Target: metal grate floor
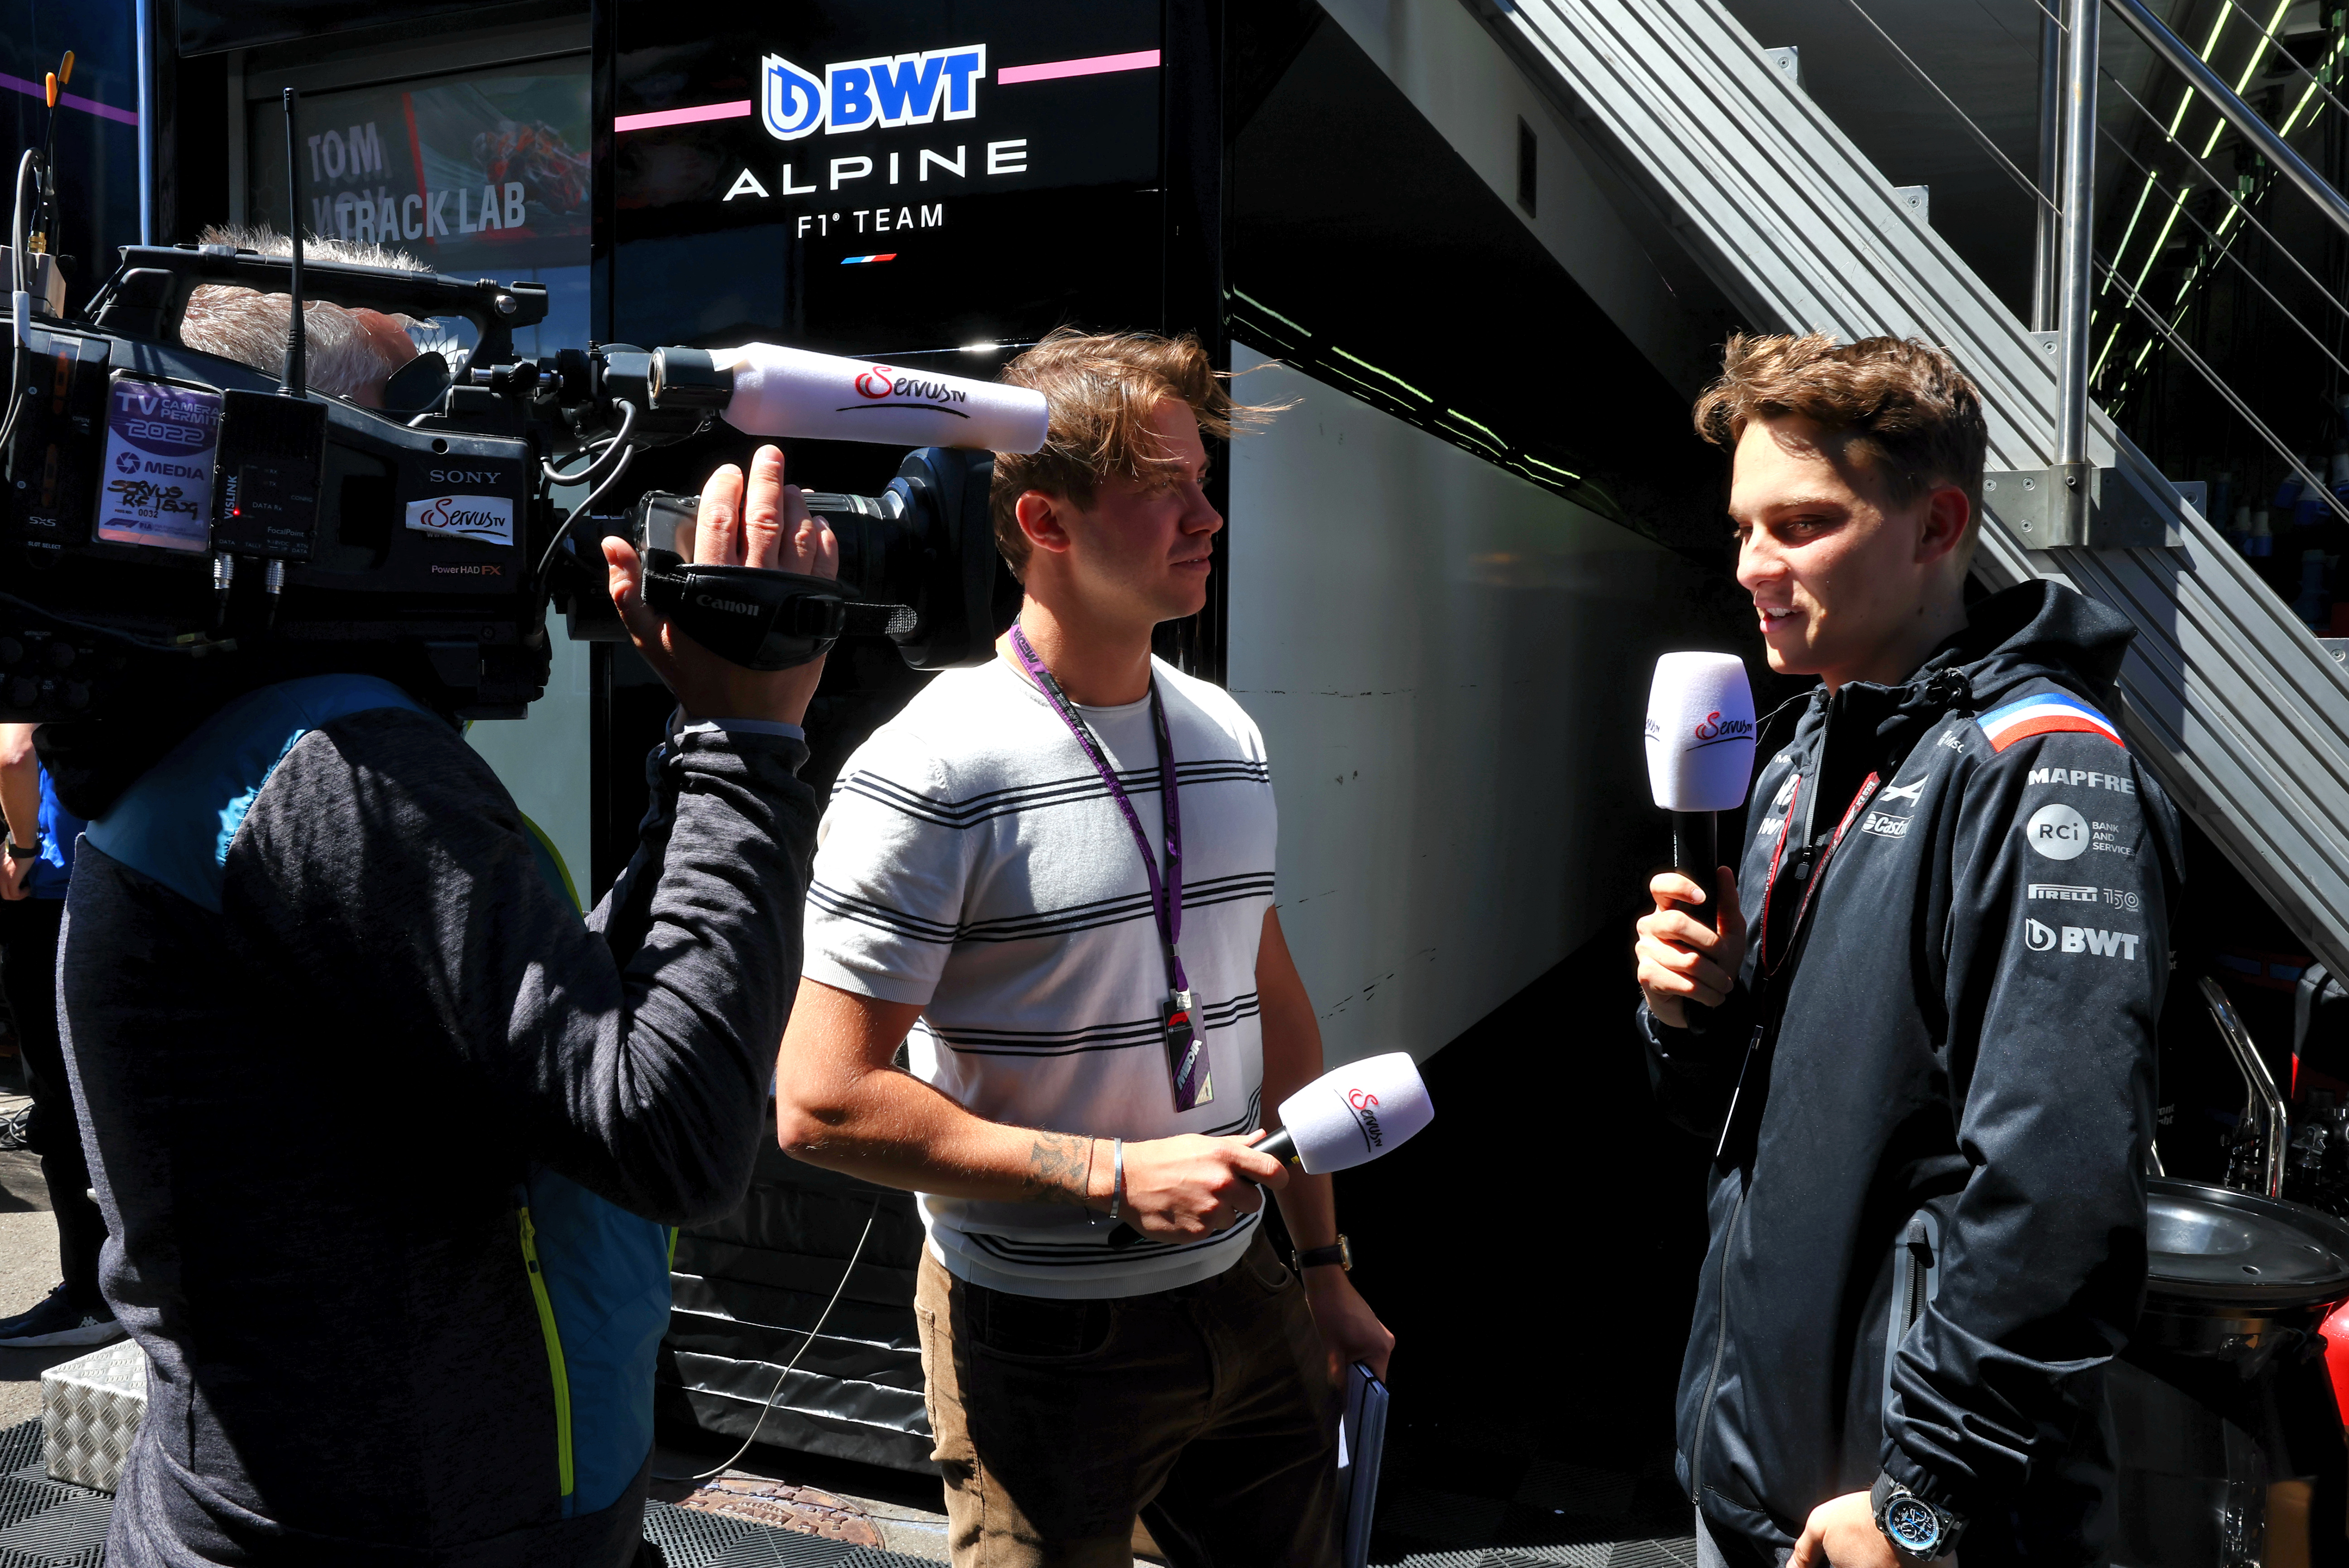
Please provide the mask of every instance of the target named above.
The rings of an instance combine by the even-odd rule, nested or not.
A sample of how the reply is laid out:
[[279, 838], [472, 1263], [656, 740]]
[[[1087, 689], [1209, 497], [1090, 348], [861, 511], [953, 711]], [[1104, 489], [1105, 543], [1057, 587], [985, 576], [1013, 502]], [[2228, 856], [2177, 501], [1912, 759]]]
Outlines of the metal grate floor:
[[[40, 1423], [36, 1420], [0, 1430], [0, 1568], [100, 1568], [112, 1500], [109, 1494], [48, 1480], [43, 1463]], [[936, 1568], [921, 1559], [698, 1512], [656, 1501], [647, 1503], [645, 1537], [661, 1547], [668, 1568]]]

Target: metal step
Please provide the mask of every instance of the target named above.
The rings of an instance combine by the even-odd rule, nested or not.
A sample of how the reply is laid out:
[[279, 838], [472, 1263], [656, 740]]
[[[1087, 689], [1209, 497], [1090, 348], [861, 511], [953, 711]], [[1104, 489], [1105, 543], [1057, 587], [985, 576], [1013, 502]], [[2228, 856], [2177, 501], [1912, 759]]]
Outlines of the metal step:
[[[2054, 456], [2057, 369], [2050, 338], [2028, 330], [1716, 0], [1466, 0], [1585, 140], [1588, 151], [1673, 235], [1755, 329], [1918, 336], [1945, 347], [1978, 380], [1989, 403], [1991, 469], [2043, 469]], [[2097, 408], [2090, 410], [2090, 453], [2168, 521], [2182, 543], [2169, 547], [2026, 551], [1992, 501], [1974, 569], [1992, 587], [2039, 576], [2064, 582], [2129, 617], [2140, 631], [2122, 672], [2123, 729], [2168, 788], [2329, 969], [2349, 974], [2349, 674]]]

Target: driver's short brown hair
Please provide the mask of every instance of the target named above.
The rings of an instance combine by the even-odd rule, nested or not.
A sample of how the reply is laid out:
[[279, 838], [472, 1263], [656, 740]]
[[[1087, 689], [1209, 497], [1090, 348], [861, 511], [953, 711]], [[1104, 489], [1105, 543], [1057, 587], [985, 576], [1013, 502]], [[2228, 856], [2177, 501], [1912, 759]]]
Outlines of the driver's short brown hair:
[[1206, 350], [1191, 333], [1174, 338], [1141, 332], [1087, 334], [1067, 327], [1056, 329], [1009, 363], [999, 377], [1003, 382], [1040, 391], [1049, 404], [1046, 444], [1035, 453], [996, 453], [989, 494], [995, 542], [1015, 576], [1023, 576], [1030, 547], [1015, 514], [1019, 496], [1031, 489], [1064, 497], [1081, 508], [1092, 504], [1100, 482], [1113, 475], [1139, 481], [1173, 460], [1155, 450], [1146, 421], [1160, 400], [1174, 397], [1191, 408], [1206, 438], [1228, 439], [1236, 428], [1253, 424], [1266, 410], [1233, 403], [1226, 374], [1216, 370]]
[[1946, 351], [1919, 339], [1879, 336], [1840, 346], [1828, 333], [1798, 336], [1733, 334], [1724, 344], [1722, 374], [1698, 399], [1693, 410], [1696, 431], [1707, 441], [1733, 450], [1751, 421], [1796, 414], [1848, 437], [1848, 445], [1883, 481], [1893, 505], [1905, 505], [1930, 488], [1951, 483], [1964, 490], [1972, 507], [1969, 540], [1980, 517], [1988, 429], [1978, 386]]

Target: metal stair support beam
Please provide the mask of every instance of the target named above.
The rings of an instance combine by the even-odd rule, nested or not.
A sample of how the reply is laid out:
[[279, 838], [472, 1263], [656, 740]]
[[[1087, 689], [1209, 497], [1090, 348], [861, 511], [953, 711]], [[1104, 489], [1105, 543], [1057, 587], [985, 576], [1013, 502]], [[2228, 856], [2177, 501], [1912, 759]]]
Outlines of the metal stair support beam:
[[[1789, 85], [1718, 0], [1464, 0], [1547, 94], [1608, 174], [1677, 240], [1756, 329], [1918, 336], [1947, 347], [1979, 381], [1989, 405], [1992, 468], [2044, 469], [2055, 450], [2056, 359], [1929, 226], [1918, 223], [1824, 110]], [[1994, 588], [2040, 576], [2064, 582], [2127, 616], [2139, 630], [2121, 672], [2122, 723], [2133, 748], [2315, 955], [2338, 973], [2349, 963], [2349, 675], [2099, 409], [2089, 409], [2085, 456], [2178, 532], [2172, 547], [2028, 552], [1993, 507], [1988, 511], [1974, 568]]]
[[2088, 541], [2091, 475], [2086, 438], [2092, 348], [2093, 263], [2100, 8], [2095, 0], [2081, 0], [2068, 8], [2069, 25], [2063, 53], [2060, 223], [2061, 240], [2058, 286], [2058, 391], [2049, 503], [2060, 525], [2054, 537], [2081, 542]]

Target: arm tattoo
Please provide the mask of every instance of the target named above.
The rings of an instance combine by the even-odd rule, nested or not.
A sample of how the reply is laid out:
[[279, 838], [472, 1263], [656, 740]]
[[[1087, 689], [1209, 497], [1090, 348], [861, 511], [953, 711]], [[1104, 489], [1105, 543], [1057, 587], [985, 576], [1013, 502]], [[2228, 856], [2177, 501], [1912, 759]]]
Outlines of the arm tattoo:
[[1028, 1201], [1063, 1203], [1084, 1208], [1092, 1138], [1041, 1132], [1035, 1134], [1022, 1181], [1022, 1197]]

